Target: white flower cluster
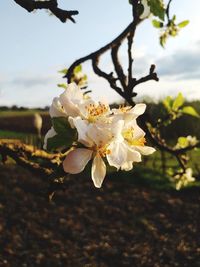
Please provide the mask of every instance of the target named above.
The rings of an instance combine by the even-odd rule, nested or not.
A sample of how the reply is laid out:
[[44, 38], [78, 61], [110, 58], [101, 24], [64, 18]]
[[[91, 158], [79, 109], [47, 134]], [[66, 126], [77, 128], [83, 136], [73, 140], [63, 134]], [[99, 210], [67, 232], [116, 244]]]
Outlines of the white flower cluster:
[[177, 149], [179, 149], [188, 147], [197, 145], [198, 141], [196, 137], [194, 136], [189, 135], [186, 137], [181, 137], [178, 139], [178, 143], [176, 144], [174, 148]]
[[[50, 115], [52, 118], [59, 117], [66, 117], [71, 128], [76, 129], [77, 133], [77, 136], [70, 148], [63, 163], [64, 171], [71, 174], [76, 174], [82, 172], [89, 161], [92, 160], [91, 176], [95, 186], [100, 188], [101, 186], [106, 174], [106, 163], [119, 169], [127, 171], [132, 170], [134, 162], [141, 162], [141, 155], [148, 155], [153, 153], [155, 149], [145, 145], [145, 133], [137, 124], [136, 120], [139, 115], [143, 114], [146, 108], [146, 104], [138, 104], [133, 107], [129, 106], [123, 107], [116, 109], [111, 109], [107, 103], [100, 102], [96, 102], [90, 98], [85, 96], [82, 91], [75, 83], [71, 83], [63, 93], [58, 98], [54, 98], [50, 110]], [[46, 135], [44, 143], [44, 148], [47, 147], [48, 140], [57, 134], [53, 126]]]
[[184, 173], [179, 173], [175, 175], [172, 179], [174, 182], [175, 180], [176, 186], [176, 190], [180, 190], [181, 188], [186, 186], [190, 183], [195, 181], [195, 177], [192, 176], [193, 172], [192, 174], [192, 170], [191, 168], [187, 168]]

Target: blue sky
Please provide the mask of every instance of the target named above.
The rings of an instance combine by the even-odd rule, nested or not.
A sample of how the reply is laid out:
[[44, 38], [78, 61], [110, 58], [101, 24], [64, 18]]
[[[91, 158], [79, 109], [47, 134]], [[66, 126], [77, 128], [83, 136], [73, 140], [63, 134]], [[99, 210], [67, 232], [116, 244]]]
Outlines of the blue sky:
[[[53, 98], [63, 91], [56, 84], [63, 82], [58, 70], [69, 66], [74, 60], [95, 50], [110, 41], [122, 31], [131, 20], [131, 11], [127, 0], [103, 0], [99, 1], [87, 0], [61, 0], [57, 2], [65, 9], [78, 9], [80, 13], [76, 18], [76, 24], [69, 22], [64, 24], [54, 17], [48, 16], [45, 11], [39, 11], [30, 14], [12, 1], [0, 1], [0, 30], [1, 34], [0, 55], [0, 105], [6, 105], [41, 106], [50, 105]], [[139, 96], [149, 95], [155, 99], [169, 95], [174, 95], [181, 90], [188, 99], [200, 99], [200, 40], [199, 33], [200, 18], [199, 14], [200, 6], [199, 0], [174, 0], [172, 7], [172, 12], [176, 13], [178, 22], [189, 18], [190, 24], [182, 30], [177, 38], [168, 41], [166, 49], [160, 47], [158, 41], [158, 31], [151, 26], [150, 20], [146, 21], [138, 28], [134, 46], [135, 61], [134, 70], [138, 77], [148, 72], [150, 64], [156, 63], [161, 82], [157, 83], [152, 81], [141, 85], [136, 89]], [[95, 98], [107, 97], [111, 102], [121, 99], [109, 87], [105, 81], [93, 74], [90, 64], [86, 63], [83, 70], [89, 75], [89, 86]], [[110, 70], [111, 64], [108, 57], [104, 57], [102, 61], [105, 68]], [[126, 59], [126, 49], [121, 50], [121, 60], [125, 65]]]

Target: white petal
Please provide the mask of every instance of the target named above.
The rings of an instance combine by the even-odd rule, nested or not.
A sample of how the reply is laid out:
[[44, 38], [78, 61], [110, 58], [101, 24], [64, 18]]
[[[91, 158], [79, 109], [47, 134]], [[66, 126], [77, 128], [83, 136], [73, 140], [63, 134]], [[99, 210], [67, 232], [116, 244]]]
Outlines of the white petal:
[[145, 136], [145, 132], [137, 125], [138, 126], [135, 126], [133, 133], [133, 138], [136, 139], [136, 140], [141, 138]]
[[49, 112], [51, 117], [61, 117], [66, 116], [66, 114], [63, 109], [61, 104], [58, 98], [56, 98], [58, 97], [54, 98], [51, 107], [50, 105], [50, 109]]
[[130, 171], [133, 167], [133, 162], [132, 161], [128, 161], [126, 162], [121, 166], [121, 170]]
[[141, 162], [142, 158], [141, 160], [141, 154], [137, 151], [129, 147], [127, 149], [127, 161], [137, 162]]
[[134, 113], [137, 117], [141, 115], [145, 112], [146, 106], [146, 104], [142, 103], [138, 104], [137, 104], [131, 109], [131, 113]]
[[83, 120], [79, 117], [77, 117], [73, 119], [73, 121], [74, 125], [77, 130], [78, 134], [78, 141], [88, 147], [91, 147], [93, 144], [92, 140], [88, 137], [89, 125], [87, 121]]
[[122, 142], [113, 142], [109, 145], [108, 149], [112, 152], [111, 153], [107, 155], [107, 159], [110, 166], [113, 166], [117, 168], [118, 169], [126, 162], [127, 156], [127, 146]]
[[74, 83], [70, 83], [65, 91], [60, 95], [59, 100], [61, 104], [66, 112], [68, 116], [76, 117], [76, 116], [80, 115], [80, 111], [78, 107], [82, 102], [83, 100], [83, 94], [79, 87]]
[[43, 150], [44, 148], [46, 151], [47, 147], [47, 141], [48, 139], [53, 137], [57, 134], [54, 129], [52, 126], [51, 128], [46, 134], [44, 138]]
[[64, 109], [68, 116], [70, 116], [74, 117], [79, 116], [80, 112], [76, 104], [74, 104], [68, 96], [67, 92], [67, 88], [65, 92], [60, 95], [60, 99], [59, 97], [60, 102], [64, 108]]
[[102, 144], [106, 144], [110, 141], [112, 136], [110, 128], [110, 127], [111, 126], [106, 123], [103, 124], [105, 125], [98, 125], [94, 123], [93, 124], [89, 124], [88, 129], [88, 137], [92, 140], [94, 144], [99, 145], [100, 143]]
[[74, 122], [74, 118], [70, 116], [68, 117], [68, 121], [69, 123], [71, 128], [74, 129], [75, 127]]
[[124, 126], [124, 120], [120, 119], [121, 120], [115, 121], [111, 124], [111, 130], [112, 134], [115, 139], [118, 139], [118, 141], [122, 141], [121, 139], [123, 138], [121, 134]]
[[76, 104], [82, 100], [83, 98], [83, 94], [81, 90], [77, 85], [76, 83], [72, 83], [68, 84], [68, 88], [67, 86], [66, 92], [69, 98], [72, 99], [73, 102], [76, 102]]
[[125, 125], [126, 126], [125, 129], [128, 128], [126, 129], [130, 128], [133, 128], [133, 139], [139, 139], [145, 136], [145, 132], [139, 127], [135, 119]]
[[133, 147], [143, 155], [149, 155], [155, 152], [156, 151], [153, 147], [145, 146], [135, 146]]
[[69, 152], [63, 162], [63, 167], [65, 172], [72, 174], [76, 174], [82, 172], [89, 161], [91, 159], [93, 151], [83, 148], [78, 148]]
[[92, 165], [92, 171], [91, 169], [92, 175], [92, 179], [95, 186], [95, 187], [100, 188], [102, 184], [106, 174], [106, 166], [103, 160], [100, 156], [101, 155], [97, 154], [94, 159]]

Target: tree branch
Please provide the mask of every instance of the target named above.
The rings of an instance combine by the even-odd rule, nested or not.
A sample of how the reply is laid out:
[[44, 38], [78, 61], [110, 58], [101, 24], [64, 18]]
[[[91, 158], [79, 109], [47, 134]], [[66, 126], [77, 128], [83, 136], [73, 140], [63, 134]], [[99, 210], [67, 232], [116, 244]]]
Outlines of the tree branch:
[[116, 84], [117, 79], [113, 77], [113, 73], [108, 74], [102, 71], [98, 66], [99, 61], [99, 57], [97, 56], [92, 59], [92, 64], [94, 72], [99, 76], [105, 78], [109, 83], [111, 87], [112, 88], [120, 95], [124, 98], [125, 97], [123, 92], [120, 87], [119, 88]]
[[28, 0], [14, 0], [16, 3], [29, 12], [31, 12], [38, 9], [47, 9], [49, 10], [63, 23], [67, 21], [67, 19], [71, 20], [74, 24], [75, 22], [73, 16], [78, 14], [78, 11], [74, 10], [68, 11], [58, 8], [57, 0], [40, 1]]
[[52, 172], [52, 170], [50, 169], [41, 167], [38, 163], [32, 162], [28, 160], [21, 154], [18, 148], [17, 150], [18, 145], [14, 143], [15, 144], [5, 142], [1, 142], [0, 145], [0, 154], [2, 154], [8, 156], [9, 156], [16, 161], [16, 163], [26, 169], [27, 169], [32, 172], [43, 177], [48, 177]]
[[99, 56], [103, 54], [114, 46], [115, 46], [119, 43], [123, 41], [129, 33], [130, 29], [133, 27], [133, 23], [130, 23], [120, 35], [119, 35], [113, 40], [101, 48], [94, 52], [75, 61], [69, 68], [67, 74], [63, 77], [67, 79], [70, 84], [73, 73], [74, 68], [79, 65], [89, 60], [92, 60]]
[[166, 8], [166, 13], [168, 21], [170, 21], [170, 13], [169, 15], [170, 6], [172, 2], [172, 0], [169, 0]]
[[124, 90], [125, 91], [127, 87], [127, 78], [123, 71], [123, 69], [120, 63], [118, 56], [119, 46], [120, 48], [121, 43], [118, 43], [116, 46], [112, 47], [111, 54], [112, 59], [116, 73]]
[[[159, 79], [156, 72], [154, 72], [155, 68], [155, 66], [156, 65], [152, 64], [149, 71], [149, 74], [144, 77], [141, 78], [137, 80], [136, 79], [132, 79], [132, 82], [131, 87], [133, 88], [139, 84], [152, 80], [157, 81], [159, 81]], [[134, 91], [132, 96], [136, 96], [135, 95]]]

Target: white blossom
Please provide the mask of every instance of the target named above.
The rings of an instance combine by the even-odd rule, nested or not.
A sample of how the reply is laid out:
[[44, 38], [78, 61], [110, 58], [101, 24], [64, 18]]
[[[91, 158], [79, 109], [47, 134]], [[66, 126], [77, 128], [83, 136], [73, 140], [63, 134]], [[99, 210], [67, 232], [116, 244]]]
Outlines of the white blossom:
[[[67, 154], [63, 162], [63, 168], [66, 173], [75, 174], [82, 172], [90, 160], [92, 161], [91, 175], [93, 182], [96, 187], [101, 187], [101, 186], [106, 175], [106, 163], [119, 169], [128, 171], [132, 169], [134, 162], [139, 162], [142, 160], [141, 155], [148, 155], [154, 152], [154, 148], [145, 145], [145, 133], [137, 124], [136, 118], [143, 114], [146, 108], [145, 104], [138, 104], [133, 107], [125, 107], [123, 106], [117, 109], [111, 109], [105, 101], [97, 102], [90, 98], [84, 96], [81, 89], [75, 83], [71, 83], [67, 87], [65, 91], [58, 97], [54, 99], [50, 108], [50, 117], [65, 117], [68, 119], [70, 127], [76, 129], [77, 133], [77, 139], [72, 141], [72, 145]], [[56, 135], [56, 131], [52, 127], [45, 136], [44, 145], [45, 149], [47, 146], [48, 139]]]
[[184, 173], [179, 173], [177, 174], [173, 177], [172, 178], [173, 182], [174, 180], [176, 184], [176, 190], [180, 190], [181, 188], [186, 186], [190, 183], [195, 181], [195, 177], [192, 176], [193, 173], [191, 168], [187, 168]]

